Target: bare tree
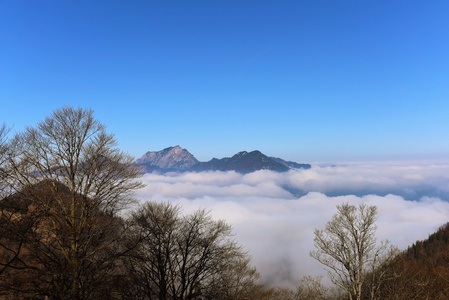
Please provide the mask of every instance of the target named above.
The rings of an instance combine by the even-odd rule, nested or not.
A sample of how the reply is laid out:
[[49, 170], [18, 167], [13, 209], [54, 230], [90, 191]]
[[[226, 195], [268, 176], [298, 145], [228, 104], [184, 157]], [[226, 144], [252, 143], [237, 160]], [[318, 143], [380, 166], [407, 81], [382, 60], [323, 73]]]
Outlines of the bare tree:
[[328, 288], [322, 283], [322, 278], [320, 277], [304, 276], [300, 281], [298, 286], [296, 290], [295, 300], [323, 300], [330, 299], [329, 294]]
[[204, 289], [213, 281], [220, 271], [217, 267], [222, 265], [227, 260], [241, 254], [241, 250], [230, 237], [232, 236], [232, 228], [222, 220], [215, 221], [211, 219], [210, 215], [203, 210], [199, 210], [190, 215], [183, 217], [177, 241], [177, 245], [180, 255], [175, 256], [173, 267], [178, 271], [179, 279], [175, 281], [172, 287], [172, 292], [179, 300], [195, 299], [202, 295]]
[[5, 153], [7, 152], [8, 147], [8, 143], [7, 136], [10, 130], [5, 123], [0, 126], [0, 165], [3, 165], [5, 157]]
[[8, 134], [10, 130], [4, 123], [0, 128], [0, 238], [0, 275], [17, 262], [19, 258], [19, 254], [22, 248], [24, 240], [24, 233], [30, 228], [30, 222], [23, 222], [19, 223], [6, 200], [5, 200], [10, 191], [8, 184], [8, 177], [10, 173], [8, 162], [8, 158], [11, 154], [8, 137]]
[[377, 228], [375, 224], [377, 212], [376, 206], [369, 206], [362, 204], [357, 207], [346, 203], [336, 207], [338, 211], [333, 217], [332, 220], [328, 222], [323, 230], [315, 230], [315, 239], [314, 239], [316, 250], [311, 252], [310, 255], [319, 261], [326, 267], [331, 281], [339, 287], [347, 291], [351, 300], [354, 299], [361, 300], [362, 288], [367, 272], [372, 270], [374, 266], [378, 264], [381, 257], [386, 253], [388, 242], [382, 242], [379, 247], [376, 243], [375, 233]]
[[11, 144], [16, 155], [11, 157], [8, 163], [12, 166], [10, 183], [22, 197], [28, 201], [29, 208], [42, 210], [46, 214], [45, 229], [35, 230], [40, 235], [28, 249], [30, 253], [40, 253], [39, 263], [42, 268], [52, 268], [52, 273], [59, 269], [59, 273], [51, 274], [53, 284], [66, 298], [85, 299], [92, 297], [91, 293], [99, 273], [113, 268], [113, 262], [121, 249], [117, 245], [117, 240], [123, 235], [117, 234], [120, 221], [116, 214], [132, 201], [133, 191], [143, 185], [135, 179], [141, 174], [133, 164], [133, 158], [117, 148], [117, 144], [113, 135], [106, 133], [105, 126], [95, 119], [91, 109], [64, 107], [57, 110], [34, 128], [29, 126], [24, 133], [16, 135]]
[[9, 173], [7, 167], [7, 159], [10, 147], [9, 146], [9, 142], [7, 138], [7, 136], [10, 130], [6, 125], [7, 124], [3, 124], [0, 128], [0, 200], [4, 198], [8, 189], [7, 188], [7, 182], [6, 177], [7, 177]]
[[295, 293], [292, 289], [285, 287], [275, 287], [266, 291], [266, 294], [262, 297], [258, 299], [269, 300], [296, 300]]
[[210, 215], [203, 210], [199, 210], [189, 215], [181, 216], [179, 207], [166, 203], [147, 202], [138, 211], [133, 214], [132, 221], [135, 226], [136, 239], [144, 238], [137, 251], [133, 252], [128, 261], [129, 272], [136, 285], [134, 290], [141, 291], [139, 295], [143, 299], [169, 299], [178, 300], [201, 299], [236, 299], [256, 285], [255, 281], [258, 277], [257, 272], [250, 266], [247, 256], [233, 240], [231, 227], [223, 221], [216, 221], [211, 219]]
[[254, 298], [257, 299], [282, 300], [336, 300], [343, 299], [337, 293], [333, 293], [332, 289], [326, 286], [321, 282], [322, 278], [320, 277], [305, 276], [300, 279], [299, 283], [295, 290], [287, 287], [276, 287], [271, 289], [267, 291], [266, 297], [258, 298]]
[[179, 219], [180, 208], [167, 203], [146, 202], [138, 211], [133, 213], [131, 220], [134, 230], [136, 240], [141, 240], [138, 248], [129, 255], [128, 264], [129, 275], [135, 284], [134, 289], [137, 296], [143, 299], [152, 299], [156, 298], [162, 300], [168, 299], [170, 287], [174, 284], [175, 276], [173, 268], [173, 258], [177, 253], [177, 245], [178, 231], [180, 224], [180, 217]]
[[374, 257], [370, 266], [371, 270], [367, 270], [366, 275], [366, 286], [367, 284], [366, 292], [371, 300], [382, 299], [381, 294], [381, 290], [386, 282], [393, 280], [399, 277], [401, 275], [396, 271], [399, 255], [400, 257], [401, 252], [395, 245], [391, 245], [387, 248], [386, 242], [382, 242], [381, 246], [377, 248]]
[[260, 277], [260, 275], [255, 267], [251, 265], [251, 259], [243, 253], [237, 253], [237, 255], [232, 256], [225, 260], [223, 260], [221, 265], [217, 266], [219, 271], [218, 276], [214, 276], [213, 280], [209, 280], [208, 287], [205, 292], [205, 299], [210, 300], [239, 300], [260, 299], [260, 296], [263, 291], [263, 286], [257, 282]]

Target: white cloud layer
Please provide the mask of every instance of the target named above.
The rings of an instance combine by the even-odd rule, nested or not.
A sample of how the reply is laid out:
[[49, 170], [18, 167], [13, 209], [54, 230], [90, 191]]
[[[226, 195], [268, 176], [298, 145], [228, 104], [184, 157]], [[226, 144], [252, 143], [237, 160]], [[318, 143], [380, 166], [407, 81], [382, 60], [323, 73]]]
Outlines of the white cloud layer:
[[233, 172], [214, 172], [171, 174], [145, 174], [142, 180], [148, 185], [137, 193], [141, 201], [153, 200], [158, 201], [167, 201], [180, 204], [186, 213], [202, 208], [209, 210], [214, 218], [223, 219], [233, 226], [236, 240], [248, 250], [264, 281], [279, 285], [293, 285], [303, 275], [325, 275], [321, 265], [308, 256], [313, 248], [314, 228], [322, 228], [336, 211], [336, 205], [345, 202], [353, 204], [365, 203], [379, 208], [377, 237], [380, 241], [386, 239], [403, 249], [417, 240], [424, 239], [441, 225], [449, 221], [449, 162], [378, 162], [376, 163], [351, 163], [334, 166], [315, 166], [308, 170], [302, 170], [279, 173], [268, 171], [260, 171], [244, 175]]

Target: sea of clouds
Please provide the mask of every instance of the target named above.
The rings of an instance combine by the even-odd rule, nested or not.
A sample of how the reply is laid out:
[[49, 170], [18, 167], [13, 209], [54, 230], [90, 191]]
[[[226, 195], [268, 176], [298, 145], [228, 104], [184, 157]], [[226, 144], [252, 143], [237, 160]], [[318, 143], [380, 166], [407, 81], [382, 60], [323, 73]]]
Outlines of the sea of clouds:
[[386, 239], [403, 250], [416, 241], [425, 239], [442, 225], [449, 221], [449, 161], [433, 161], [405, 162], [389, 161], [387, 162], [356, 162], [333, 165], [314, 165], [309, 170], [294, 170], [284, 173], [278, 173], [264, 170], [242, 175], [235, 172], [209, 172], [193, 173], [145, 174], [141, 179], [147, 186], [137, 192], [140, 201], [167, 201], [181, 205], [184, 213], [189, 213], [201, 208], [209, 210], [214, 219], [223, 219], [233, 226], [236, 241], [248, 251], [264, 282], [274, 285], [294, 286], [303, 275], [326, 275], [321, 265], [309, 256], [309, 252], [315, 249], [313, 243], [315, 228], [323, 228], [336, 211], [336, 205], [346, 202], [356, 205], [362, 203], [378, 206], [377, 236], [379, 241]]

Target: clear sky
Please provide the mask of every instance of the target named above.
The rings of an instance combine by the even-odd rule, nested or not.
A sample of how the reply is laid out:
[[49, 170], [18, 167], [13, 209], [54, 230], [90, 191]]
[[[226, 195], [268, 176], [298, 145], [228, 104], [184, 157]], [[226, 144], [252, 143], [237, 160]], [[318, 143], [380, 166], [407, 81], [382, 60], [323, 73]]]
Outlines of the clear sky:
[[122, 149], [138, 157], [145, 153], [176, 145], [186, 148], [201, 161], [232, 155], [241, 150], [259, 150], [268, 155], [304, 162], [384, 157], [431, 157], [449, 154], [449, 1], [380, 0], [372, 1], [348, 0], [273, 1], [195, 0], [172, 1], [64, 0], [0, 0], [0, 120], [19, 132], [27, 125], [34, 125], [62, 105], [91, 107], [97, 116], [116, 136]]

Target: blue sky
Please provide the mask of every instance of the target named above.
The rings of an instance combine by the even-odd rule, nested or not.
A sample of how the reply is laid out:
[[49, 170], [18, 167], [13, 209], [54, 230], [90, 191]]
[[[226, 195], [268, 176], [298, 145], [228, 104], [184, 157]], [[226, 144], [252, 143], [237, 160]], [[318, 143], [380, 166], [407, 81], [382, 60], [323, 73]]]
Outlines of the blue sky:
[[18, 132], [28, 125], [34, 125], [62, 105], [91, 107], [97, 116], [116, 136], [122, 149], [138, 157], [146, 152], [176, 145], [186, 148], [200, 160], [230, 156], [241, 150], [260, 150], [266, 154], [303, 162], [384, 158], [440, 157], [449, 154], [449, 1], [353, 1], [349, 0], [283, 1], [151, 1], [106, 1], [0, 0], [0, 120]]

